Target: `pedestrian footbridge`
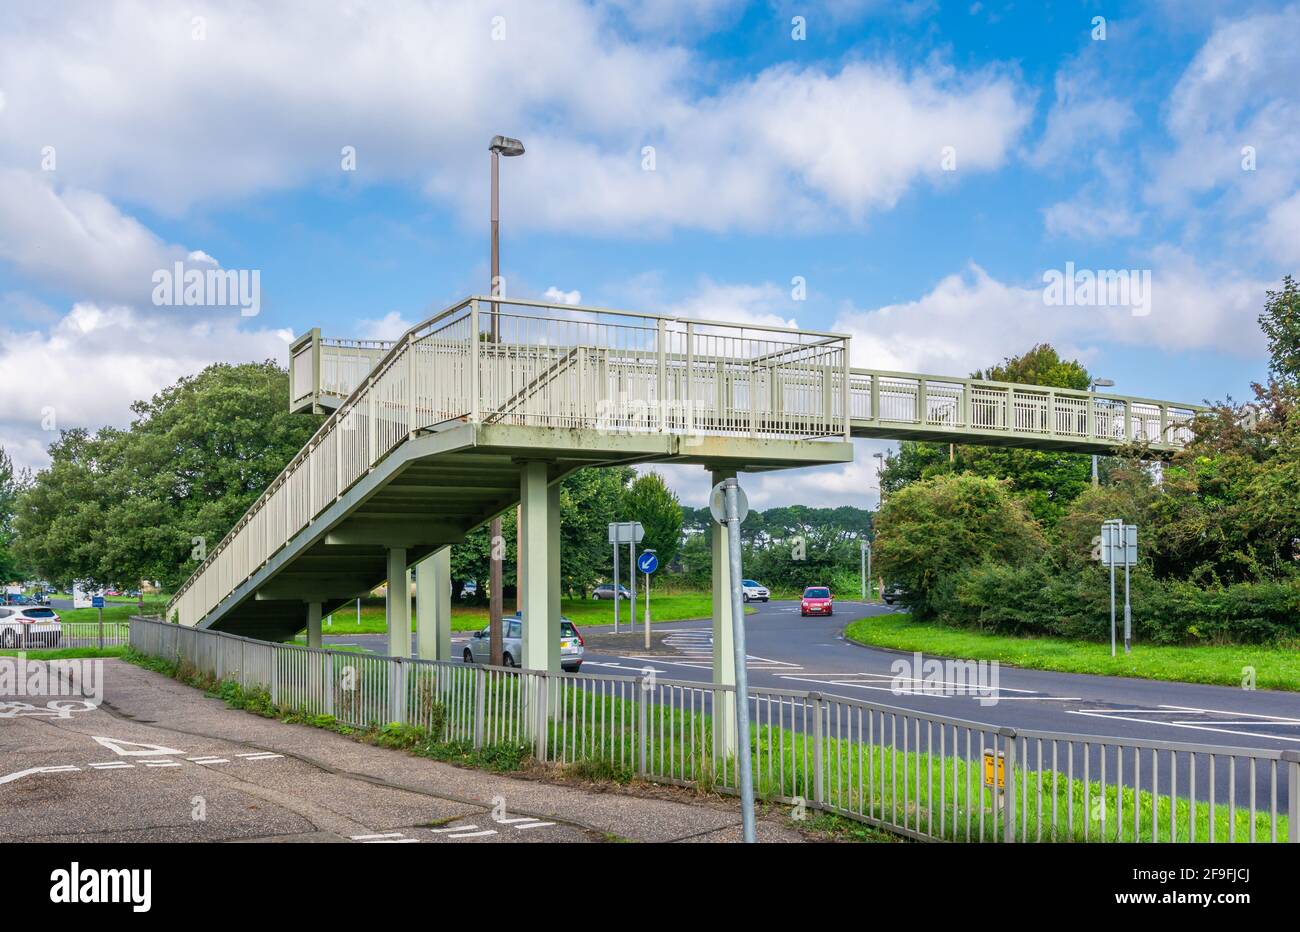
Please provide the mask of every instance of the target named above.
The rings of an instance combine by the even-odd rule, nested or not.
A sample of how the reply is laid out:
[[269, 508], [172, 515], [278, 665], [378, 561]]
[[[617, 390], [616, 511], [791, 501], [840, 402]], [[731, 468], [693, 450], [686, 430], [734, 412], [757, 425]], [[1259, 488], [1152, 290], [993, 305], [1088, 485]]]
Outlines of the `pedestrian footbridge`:
[[[326, 339], [315, 329], [291, 346], [291, 408], [329, 414], [319, 430], [222, 541], [212, 548], [166, 609], [177, 623], [278, 640], [307, 627], [309, 643], [319, 644], [321, 615], [389, 580], [389, 653], [409, 654], [409, 569], [416, 577], [419, 656], [447, 660], [450, 649], [449, 545], [510, 507], [521, 505], [521, 600], [525, 617], [559, 617], [559, 480], [579, 467], [672, 462], [702, 466], [709, 486], [735, 473], [849, 462], [853, 437], [919, 439], [1103, 453], [1137, 440], [1153, 455], [1168, 455], [1188, 440], [1196, 406], [1019, 384], [852, 368], [844, 335], [474, 296], [423, 322], [393, 342]], [[730, 624], [725, 531], [714, 533], [714, 670], [718, 682], [732, 682]], [[550, 625], [526, 625], [525, 666], [558, 671], [558, 642]]]

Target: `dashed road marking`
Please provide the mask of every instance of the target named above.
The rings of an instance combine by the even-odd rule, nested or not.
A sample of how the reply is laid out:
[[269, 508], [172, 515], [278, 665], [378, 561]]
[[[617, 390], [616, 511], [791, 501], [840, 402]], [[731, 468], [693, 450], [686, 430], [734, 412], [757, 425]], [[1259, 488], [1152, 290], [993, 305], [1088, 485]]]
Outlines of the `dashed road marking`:
[[528, 824], [522, 824], [514, 826], [517, 830], [525, 830], [556, 825], [552, 822], [541, 822], [535, 821]]
[[229, 759], [220, 757], [192, 757], [187, 759], [188, 761], [202, 765], [212, 765], [230, 763]]
[[403, 832], [388, 832], [384, 833], [363, 834], [351, 836], [352, 840], [360, 843], [373, 844], [404, 843], [418, 843], [418, 839], [406, 837]]
[[456, 834], [450, 834], [446, 837], [453, 838], [458, 838], [481, 837], [494, 835], [498, 834], [496, 830], [480, 830], [482, 831], [470, 832], [464, 832]]

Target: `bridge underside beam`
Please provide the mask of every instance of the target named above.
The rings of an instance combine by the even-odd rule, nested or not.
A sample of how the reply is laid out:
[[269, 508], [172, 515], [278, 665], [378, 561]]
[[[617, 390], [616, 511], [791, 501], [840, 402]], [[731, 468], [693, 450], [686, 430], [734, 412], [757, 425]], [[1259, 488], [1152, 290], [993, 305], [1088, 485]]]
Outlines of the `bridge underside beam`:
[[[1026, 448], [1086, 454], [1113, 455], [1122, 444], [1118, 441], [1103, 442], [1068, 436], [1024, 433], [966, 428], [956, 429], [900, 422], [874, 422], [852, 421], [850, 434], [855, 438], [925, 441], [985, 446]], [[1181, 448], [1174, 445], [1151, 443], [1146, 454], [1152, 458], [1168, 458]]]

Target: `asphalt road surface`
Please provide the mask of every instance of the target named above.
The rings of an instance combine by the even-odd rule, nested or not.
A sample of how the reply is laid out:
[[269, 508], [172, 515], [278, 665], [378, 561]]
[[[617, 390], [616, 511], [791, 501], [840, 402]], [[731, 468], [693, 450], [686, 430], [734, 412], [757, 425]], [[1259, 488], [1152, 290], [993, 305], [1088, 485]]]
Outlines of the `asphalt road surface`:
[[[232, 709], [196, 689], [116, 659], [102, 660], [103, 694], [97, 701], [48, 697], [0, 698], [0, 841], [287, 841], [398, 844], [472, 844], [502, 842], [588, 842], [619, 838], [647, 841], [727, 841], [740, 839], [740, 810], [732, 803], [701, 804], [700, 800], [647, 799], [522, 779], [458, 767], [360, 743], [322, 729], [287, 724]], [[759, 825], [763, 840], [799, 841], [803, 837], [776, 818]]]

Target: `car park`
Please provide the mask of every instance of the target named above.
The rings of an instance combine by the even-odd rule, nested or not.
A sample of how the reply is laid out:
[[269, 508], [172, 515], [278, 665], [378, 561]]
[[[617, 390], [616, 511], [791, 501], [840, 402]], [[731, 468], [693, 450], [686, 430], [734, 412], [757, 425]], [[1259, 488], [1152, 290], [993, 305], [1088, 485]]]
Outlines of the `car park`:
[[833, 599], [829, 588], [824, 586], [810, 586], [805, 589], [801, 598], [800, 611], [802, 617], [819, 616], [833, 616]]
[[[593, 590], [591, 598], [594, 600], [613, 600], [615, 597], [615, 586], [611, 583], [602, 583]], [[631, 600], [631, 594], [627, 587], [620, 585], [617, 587], [618, 593], [618, 597], [625, 600]]]
[[768, 589], [756, 581], [751, 579], [746, 579], [742, 581], [742, 595], [743, 601], [748, 602], [752, 600], [767, 602], [770, 598], [770, 593]]
[[[562, 617], [560, 621], [560, 657], [562, 669], [566, 672], [579, 672], [585, 651], [585, 639], [569, 619]], [[523, 620], [520, 612], [502, 619], [502, 649], [504, 666], [520, 667], [523, 654]], [[489, 664], [491, 659], [490, 625], [474, 633], [463, 652], [463, 659], [466, 663]]]
[[60, 618], [53, 609], [37, 606], [27, 607], [0, 607], [0, 649], [25, 649], [35, 647], [57, 647], [62, 640], [62, 627]]

